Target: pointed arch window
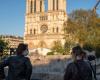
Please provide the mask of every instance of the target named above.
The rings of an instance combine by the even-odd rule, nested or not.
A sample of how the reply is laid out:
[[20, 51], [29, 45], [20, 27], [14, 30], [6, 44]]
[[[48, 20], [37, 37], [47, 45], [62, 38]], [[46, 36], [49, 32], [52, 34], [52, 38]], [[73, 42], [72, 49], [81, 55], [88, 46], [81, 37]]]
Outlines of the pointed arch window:
[[36, 12], [36, 0], [34, 0], [34, 12]]
[[42, 12], [42, 1], [40, 1], [40, 12]]
[[32, 29], [30, 29], [30, 34], [32, 34]]
[[53, 0], [53, 10], [55, 10], [55, 0]]
[[57, 26], [56, 30], [57, 34], [59, 32], [59, 28]]
[[53, 32], [55, 32], [55, 28], [53, 28]]
[[58, 11], [59, 7], [59, 0], [57, 0], [56, 4], [57, 2], [56, 8]]
[[34, 36], [36, 33], [36, 29], [34, 29]]
[[31, 0], [30, 11], [31, 14], [33, 11], [33, 1]]

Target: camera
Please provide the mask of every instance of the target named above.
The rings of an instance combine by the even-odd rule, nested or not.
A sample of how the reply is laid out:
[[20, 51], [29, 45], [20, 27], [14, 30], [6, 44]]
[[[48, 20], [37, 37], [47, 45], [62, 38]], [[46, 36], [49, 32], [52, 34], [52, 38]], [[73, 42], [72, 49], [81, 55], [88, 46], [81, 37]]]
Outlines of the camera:
[[96, 56], [92, 55], [89, 55], [88, 58], [89, 61], [92, 61], [96, 59]]

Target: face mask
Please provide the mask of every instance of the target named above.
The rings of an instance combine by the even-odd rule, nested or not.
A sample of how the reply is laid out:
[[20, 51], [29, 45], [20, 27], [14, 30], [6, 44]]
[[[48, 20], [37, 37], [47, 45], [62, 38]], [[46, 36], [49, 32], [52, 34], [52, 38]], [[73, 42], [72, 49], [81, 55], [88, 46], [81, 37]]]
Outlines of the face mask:
[[24, 56], [27, 56], [29, 53], [28, 49], [27, 51], [26, 49], [23, 53]]

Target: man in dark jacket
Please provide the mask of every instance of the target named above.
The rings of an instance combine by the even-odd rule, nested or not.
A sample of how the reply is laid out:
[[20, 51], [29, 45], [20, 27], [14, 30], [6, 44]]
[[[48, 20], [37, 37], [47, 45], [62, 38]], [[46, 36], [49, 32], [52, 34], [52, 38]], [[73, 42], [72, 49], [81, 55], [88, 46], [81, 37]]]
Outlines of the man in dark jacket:
[[[5, 78], [4, 68], [2, 67], [0, 67], [0, 80], [6, 79]], [[2, 62], [2, 57], [3, 59], [2, 55], [3, 57], [3, 48], [4, 47], [0, 46], [0, 62]]]
[[72, 49], [72, 54], [73, 62], [72, 62], [69, 64], [68, 65], [65, 72], [64, 76], [64, 80], [92, 80], [92, 70], [89, 64], [85, 61], [84, 60], [84, 55], [82, 50], [80, 46], [77, 46]]
[[28, 57], [26, 57], [24, 56], [28, 54], [28, 50], [27, 45], [22, 43], [21, 45], [20, 43], [17, 49], [17, 55], [16, 56], [12, 56], [2, 62], [1, 61], [0, 67], [4, 67], [8, 66], [8, 75], [6, 80], [30, 80], [31, 75], [32, 71], [32, 66]]

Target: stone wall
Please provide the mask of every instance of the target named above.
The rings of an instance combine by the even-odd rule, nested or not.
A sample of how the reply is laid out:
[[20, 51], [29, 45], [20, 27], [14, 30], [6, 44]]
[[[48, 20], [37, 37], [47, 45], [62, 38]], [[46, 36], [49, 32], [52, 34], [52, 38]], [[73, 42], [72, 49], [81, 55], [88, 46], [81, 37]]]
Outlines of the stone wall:
[[[70, 61], [71, 57], [70, 59], [71, 56], [70, 55], [66, 56], [59, 55], [51, 56], [40, 56], [34, 55], [36, 56], [30, 56], [30, 59], [32, 63], [33, 67], [32, 79], [47, 80], [63, 80], [63, 76], [65, 71], [65, 69], [67, 65], [71, 60]], [[97, 79], [99, 80], [100, 78], [100, 59], [97, 59], [96, 61], [96, 65], [97, 71], [96, 69], [97, 73]]]
[[38, 56], [34, 55], [36, 56], [30, 56], [30, 59], [32, 63], [33, 67], [33, 71], [32, 78], [43, 80], [63, 80], [63, 76], [66, 66], [66, 61], [67, 63], [70, 59], [70, 55], [66, 56], [59, 55], [51, 56]]

